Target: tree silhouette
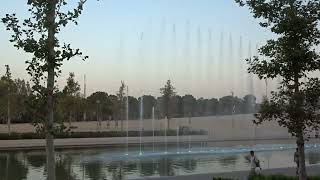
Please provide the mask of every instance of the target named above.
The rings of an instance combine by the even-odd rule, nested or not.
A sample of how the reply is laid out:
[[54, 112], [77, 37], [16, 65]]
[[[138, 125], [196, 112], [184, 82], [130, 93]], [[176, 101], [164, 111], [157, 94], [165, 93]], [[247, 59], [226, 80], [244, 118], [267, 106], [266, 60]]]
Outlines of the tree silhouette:
[[[267, 41], [266, 45], [262, 46], [259, 50], [259, 54], [265, 57], [255, 57], [252, 59], [247, 59], [249, 66], [248, 71], [258, 75], [260, 79], [273, 78], [282, 77], [281, 86], [277, 92], [273, 92], [270, 100], [265, 99], [260, 108], [256, 123], [260, 124], [264, 121], [271, 121], [276, 120], [281, 127], [286, 127], [291, 135], [296, 137], [299, 155], [299, 179], [303, 180], [307, 179], [305, 163], [305, 150], [304, 145], [305, 141], [309, 136], [310, 131], [318, 130], [320, 125], [319, 109], [320, 85], [320, 80], [317, 78], [308, 78], [308, 74], [312, 72], [319, 71], [320, 66], [319, 59], [319, 55], [315, 48], [320, 42], [320, 31], [318, 30], [320, 1], [288, 0], [278, 1], [274, 0], [268, 1], [264, 0], [260, 1], [254, 0], [235, 0], [241, 6], [247, 5], [255, 18], [261, 19], [260, 26], [270, 29], [272, 33], [276, 34], [276, 38]], [[304, 83], [302, 79], [307, 79]]]
[[126, 86], [123, 81], [121, 81], [121, 85], [117, 94], [118, 99], [119, 103], [119, 115], [121, 123], [121, 131], [123, 131], [123, 120], [125, 116], [125, 90]]
[[[39, 110], [43, 115], [38, 117], [44, 121], [44, 130], [46, 134], [47, 168], [48, 166], [48, 180], [55, 180], [54, 135], [55, 129], [54, 120], [54, 110], [55, 98], [54, 94], [55, 88], [55, 78], [59, 75], [64, 60], [68, 60], [75, 56], [82, 56], [82, 60], [88, 58], [87, 55], [83, 57], [81, 51], [78, 49], [72, 49], [70, 44], [60, 44], [57, 35], [61, 30], [64, 27], [70, 22], [77, 24], [77, 19], [82, 12], [84, 4], [87, 0], [80, 0], [77, 7], [70, 11], [64, 11], [67, 4], [66, 0], [28, 0], [30, 17], [20, 22], [16, 16], [16, 14], [7, 14], [1, 21], [5, 24], [7, 30], [12, 31], [10, 42], [14, 43], [14, 47], [15, 47], [33, 55], [31, 60], [25, 61], [28, 65], [27, 70], [32, 77], [33, 83], [33, 89], [37, 94], [38, 98], [45, 102], [40, 103], [46, 106], [45, 110]], [[42, 86], [44, 81], [46, 81], [46, 87]]]
[[171, 119], [170, 109], [172, 106], [171, 101], [172, 103], [172, 97], [176, 95], [175, 89], [172, 85], [170, 80], [167, 80], [166, 85], [162, 88], [160, 88], [160, 92], [162, 95], [162, 100], [163, 112], [164, 116], [168, 118], [167, 128], [170, 129], [170, 117]]

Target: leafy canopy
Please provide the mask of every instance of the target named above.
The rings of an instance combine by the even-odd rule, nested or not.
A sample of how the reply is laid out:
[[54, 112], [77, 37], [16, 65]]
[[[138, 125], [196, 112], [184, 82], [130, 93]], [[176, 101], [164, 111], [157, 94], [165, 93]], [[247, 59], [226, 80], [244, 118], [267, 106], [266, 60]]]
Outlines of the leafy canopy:
[[[46, 0], [28, 0], [29, 7], [28, 11], [30, 15], [29, 17], [20, 21], [15, 14], [6, 14], [6, 16], [0, 20], [5, 24], [7, 30], [12, 32], [10, 42], [12, 42], [17, 49], [21, 49], [28, 53], [32, 54], [32, 58], [26, 61], [27, 65], [27, 71], [30, 76], [33, 83], [32, 89], [35, 95], [32, 101], [29, 103], [32, 107], [37, 118], [34, 122], [45, 122], [47, 110], [45, 109], [47, 96], [51, 94], [52, 88], [45, 88], [45, 81], [48, 77], [47, 73], [52, 68], [56, 77], [60, 75], [62, 65], [64, 60], [68, 60], [78, 55], [83, 61], [89, 57], [87, 56], [83, 56], [82, 52], [78, 49], [73, 49], [69, 43], [61, 43], [55, 35], [59, 33], [63, 27], [66, 27], [70, 22], [77, 25], [77, 20], [83, 10], [83, 6], [86, 0], [80, 0], [75, 8], [70, 11], [66, 0], [54, 0], [50, 1]], [[53, 99], [56, 100], [57, 87], [54, 88]], [[53, 33], [54, 38], [52, 44], [48, 34]], [[54, 10], [56, 16], [52, 17], [48, 14]], [[52, 45], [53, 45], [54, 56], [52, 56]], [[53, 28], [53, 32], [49, 31]]]
[[[319, 55], [315, 46], [319, 45], [320, 32], [318, 28], [320, 9], [320, 0], [315, 0], [311, 1], [299, 0], [234, 0], [241, 6], [247, 5], [255, 18], [259, 18], [261, 27], [267, 28], [276, 35], [276, 38], [267, 41], [267, 43], [259, 49], [259, 54], [263, 56], [259, 58], [247, 59], [249, 66], [248, 71], [258, 75], [260, 79], [282, 77], [281, 86], [277, 92], [272, 92], [271, 100], [265, 99], [261, 107], [260, 113], [258, 114], [256, 123], [261, 123], [265, 121], [277, 120], [280, 126], [286, 127], [293, 136], [301, 137], [311, 131], [319, 129], [319, 99], [320, 95], [318, 90], [320, 86], [320, 82], [318, 78], [308, 78], [309, 74], [319, 70], [320, 66]], [[301, 81], [302, 77], [306, 79], [306, 82]]]

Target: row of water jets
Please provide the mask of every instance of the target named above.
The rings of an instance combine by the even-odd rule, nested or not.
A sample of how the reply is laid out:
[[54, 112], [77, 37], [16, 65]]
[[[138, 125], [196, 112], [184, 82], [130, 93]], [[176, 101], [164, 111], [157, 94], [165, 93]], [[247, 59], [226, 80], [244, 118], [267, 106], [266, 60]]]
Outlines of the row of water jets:
[[[142, 145], [143, 145], [142, 137], [143, 137], [143, 110], [143, 96], [141, 96], [140, 101], [140, 111], [139, 130], [139, 155], [143, 155]], [[126, 154], [124, 155], [129, 155], [129, 122], [128, 124], [129, 118], [129, 103], [128, 98], [129, 100], [128, 93], [128, 86], [127, 88], [126, 107]], [[152, 107], [152, 152], [155, 152], [155, 114], [154, 107]], [[166, 123], [164, 127], [164, 143], [165, 147], [164, 154], [168, 154], [168, 141], [167, 132], [168, 120], [166, 116], [165, 118], [165, 123]], [[176, 153], [179, 154], [180, 152], [180, 139], [179, 135], [180, 131], [180, 127], [178, 125], [176, 128], [176, 146], [177, 150]], [[191, 135], [189, 132], [188, 139], [188, 152], [192, 152], [191, 149]], [[189, 121], [191, 125], [191, 118]], [[189, 130], [191, 127], [190, 125]], [[202, 149], [202, 144], [201, 147]]]

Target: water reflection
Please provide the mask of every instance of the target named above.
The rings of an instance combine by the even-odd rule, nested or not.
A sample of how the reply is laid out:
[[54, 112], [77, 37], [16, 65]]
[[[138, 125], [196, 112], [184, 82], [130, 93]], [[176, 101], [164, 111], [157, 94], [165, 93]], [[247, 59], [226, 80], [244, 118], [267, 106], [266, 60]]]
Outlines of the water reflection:
[[90, 180], [97, 180], [106, 179], [106, 175], [104, 173], [103, 163], [99, 161], [90, 161], [92, 162], [84, 163], [83, 165], [85, 173], [86, 176], [89, 177]]
[[73, 161], [72, 156], [62, 156], [56, 163], [56, 179], [74, 180], [77, 180], [76, 175], [73, 171], [72, 167], [72, 163]]
[[155, 161], [153, 161], [155, 160], [151, 161], [139, 163], [140, 168], [141, 172], [141, 175], [144, 176], [153, 176], [155, 173]]
[[[127, 157], [117, 150], [91, 149], [89, 150], [72, 150], [57, 152], [56, 156], [56, 167], [57, 179], [72, 180], [118, 180], [142, 177], [151, 176], [167, 176], [182, 175], [198, 173], [223, 172], [228, 171], [245, 170], [249, 170], [249, 164], [245, 161], [245, 157], [249, 152], [241, 152], [237, 151], [225, 153], [183, 154], [176, 154], [152, 156], [143, 156]], [[0, 153], [0, 180], [17, 180], [30, 179], [45, 180], [46, 172], [45, 164], [46, 160], [44, 151], [30, 151], [26, 152]], [[288, 150], [262, 151], [256, 153], [260, 159], [264, 169], [269, 168], [293, 167], [295, 165], [292, 159], [294, 150], [288, 148]], [[313, 148], [306, 151], [306, 158], [307, 164], [320, 164], [320, 148]]]
[[160, 159], [158, 163], [159, 163], [158, 172], [160, 176], [173, 176], [175, 175], [173, 167], [173, 161], [172, 159], [167, 157], [164, 157]]
[[320, 162], [320, 152], [310, 151], [312, 152], [307, 152], [307, 159], [309, 160], [309, 164], [319, 164]]
[[29, 165], [30, 165], [34, 168], [40, 168], [45, 166], [46, 162], [46, 158], [45, 153], [37, 152], [33, 152], [35, 153], [28, 153], [26, 157]]
[[192, 172], [196, 169], [197, 163], [197, 161], [195, 159], [189, 158], [191, 159], [183, 159], [181, 165], [182, 168], [187, 172]]
[[220, 165], [223, 167], [230, 167], [230, 166], [234, 167], [238, 159], [238, 156], [236, 155], [230, 155], [228, 156], [224, 156], [220, 157], [218, 161], [219, 161]]
[[23, 156], [19, 156], [19, 154], [8, 153], [6, 154], [1, 154], [0, 157], [0, 177], [4, 179], [2, 180], [22, 180], [27, 178], [28, 171], [28, 167], [27, 167], [23, 158]]
[[109, 173], [111, 174], [113, 180], [119, 180], [124, 179], [125, 176], [124, 175], [125, 170], [124, 169], [124, 165], [123, 167], [124, 162], [122, 161], [118, 161], [114, 162], [111, 162], [107, 168]]

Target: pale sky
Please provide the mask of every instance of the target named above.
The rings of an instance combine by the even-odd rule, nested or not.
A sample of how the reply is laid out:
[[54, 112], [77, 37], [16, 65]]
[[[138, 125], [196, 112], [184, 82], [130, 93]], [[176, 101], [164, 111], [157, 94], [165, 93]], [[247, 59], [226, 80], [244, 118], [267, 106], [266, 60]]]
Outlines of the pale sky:
[[[78, 26], [70, 25], [59, 33], [60, 41], [71, 43], [73, 47], [81, 49], [85, 55], [89, 56], [88, 60], [84, 62], [76, 58], [64, 63], [61, 76], [58, 81], [60, 89], [64, 86], [69, 72], [74, 72], [79, 83], [83, 86], [83, 75], [87, 75], [87, 94], [97, 91], [105, 91], [113, 94], [119, 89], [121, 79], [127, 84], [131, 95], [138, 96], [144, 94], [159, 95], [159, 88], [163, 86], [167, 79], [171, 79], [179, 95], [190, 93], [197, 97], [218, 97], [230, 94], [233, 90], [240, 97], [252, 91], [259, 97], [263, 95], [265, 87], [264, 82], [260, 82], [254, 79], [253, 89], [249, 87], [248, 76], [245, 70], [244, 58], [256, 54], [256, 48], [272, 36], [267, 30], [260, 27], [247, 8], [240, 7], [232, 0], [99, 0], [89, 0], [84, 7], [84, 12], [80, 17]], [[5, 69], [4, 65], [9, 63], [14, 77], [30, 79], [25, 70], [26, 66], [25, 61], [30, 57], [21, 50], [17, 51], [9, 41], [10, 32], [5, 30], [4, 24], [0, 24], [0, 75], [4, 74]], [[18, 17], [23, 18], [28, 16], [26, 0], [2, 0], [0, 4], [0, 16], [4, 17], [6, 13], [16, 13]], [[69, 0], [71, 6], [75, 5], [76, 0]]]

